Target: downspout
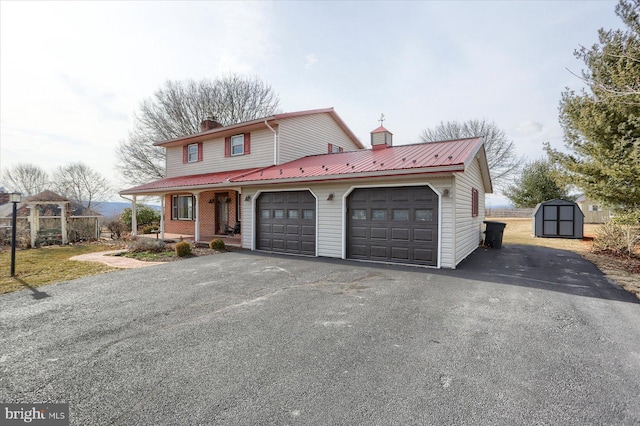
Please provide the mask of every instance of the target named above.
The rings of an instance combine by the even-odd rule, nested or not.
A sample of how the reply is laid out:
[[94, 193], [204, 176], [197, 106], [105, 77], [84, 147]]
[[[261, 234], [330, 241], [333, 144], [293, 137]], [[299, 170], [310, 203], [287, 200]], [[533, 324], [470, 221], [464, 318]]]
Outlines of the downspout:
[[278, 149], [277, 136], [277, 132], [271, 127], [267, 121], [265, 119], [264, 123], [274, 134], [274, 165], [278, 165]]

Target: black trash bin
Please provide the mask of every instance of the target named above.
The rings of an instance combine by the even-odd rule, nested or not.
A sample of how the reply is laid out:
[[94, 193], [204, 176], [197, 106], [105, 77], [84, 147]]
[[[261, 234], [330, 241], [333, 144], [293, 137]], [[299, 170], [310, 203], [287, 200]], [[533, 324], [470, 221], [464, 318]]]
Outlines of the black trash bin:
[[493, 221], [483, 221], [486, 225], [485, 236], [485, 240], [484, 244], [493, 248], [497, 249], [501, 249], [504, 230], [506, 223]]

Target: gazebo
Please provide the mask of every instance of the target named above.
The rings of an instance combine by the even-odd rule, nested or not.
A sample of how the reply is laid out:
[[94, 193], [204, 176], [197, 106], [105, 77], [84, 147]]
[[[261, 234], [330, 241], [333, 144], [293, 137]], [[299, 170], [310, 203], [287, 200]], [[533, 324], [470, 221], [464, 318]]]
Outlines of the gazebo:
[[99, 234], [99, 220], [102, 215], [49, 190], [46, 190], [38, 194], [23, 199], [18, 211], [18, 218], [22, 221], [26, 220], [29, 224], [31, 247], [35, 247], [37, 241], [52, 242], [68, 244], [70, 232], [73, 240], [79, 233], [75, 228], [78, 220], [93, 220], [89, 225], [91, 229], [88, 236], [97, 238]]

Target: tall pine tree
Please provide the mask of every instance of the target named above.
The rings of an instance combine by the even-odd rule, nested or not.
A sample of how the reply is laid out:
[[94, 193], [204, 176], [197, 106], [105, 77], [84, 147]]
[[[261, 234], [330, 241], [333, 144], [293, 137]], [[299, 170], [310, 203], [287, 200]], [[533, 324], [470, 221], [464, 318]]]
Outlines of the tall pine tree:
[[621, 0], [616, 7], [616, 13], [626, 25], [626, 30], [599, 30], [599, 42], [589, 48], [583, 47], [574, 52], [575, 56], [584, 61], [587, 69], [582, 71], [582, 79], [589, 88], [578, 93], [569, 89], [564, 92], [560, 104], [560, 121], [565, 133], [565, 144], [569, 152], [563, 153], [546, 145], [546, 150], [551, 160], [562, 167], [568, 180], [584, 191], [585, 195], [618, 210], [636, 210], [640, 208], [640, 0]]

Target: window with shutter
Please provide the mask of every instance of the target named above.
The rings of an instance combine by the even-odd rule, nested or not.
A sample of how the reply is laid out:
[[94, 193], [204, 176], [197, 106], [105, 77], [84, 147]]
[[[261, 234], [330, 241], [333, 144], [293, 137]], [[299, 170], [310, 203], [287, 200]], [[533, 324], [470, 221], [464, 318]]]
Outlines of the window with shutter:
[[477, 217], [479, 214], [479, 193], [477, 189], [473, 188], [472, 189], [472, 217]]
[[233, 156], [244, 155], [245, 151], [244, 149], [245, 143], [244, 133], [239, 135], [236, 135], [231, 137], [231, 156]]

